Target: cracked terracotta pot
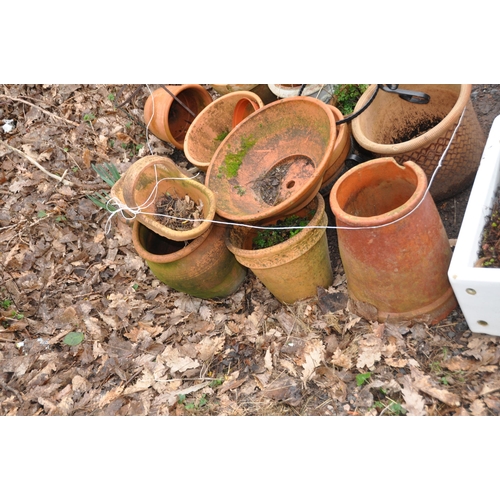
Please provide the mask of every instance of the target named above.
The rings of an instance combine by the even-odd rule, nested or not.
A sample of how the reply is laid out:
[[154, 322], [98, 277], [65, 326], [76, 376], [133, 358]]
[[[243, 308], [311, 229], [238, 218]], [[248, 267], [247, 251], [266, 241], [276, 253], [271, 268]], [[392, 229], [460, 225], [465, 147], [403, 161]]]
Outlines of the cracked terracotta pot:
[[[168, 158], [157, 156], [146, 156], [134, 163], [129, 168], [115, 184], [110, 193], [131, 209], [128, 213], [132, 215], [136, 213], [136, 219], [153, 231], [171, 240], [180, 241], [191, 240], [199, 236], [209, 229], [214, 216], [216, 207], [214, 194], [203, 184], [193, 179], [187, 177], [187, 173]], [[167, 193], [174, 198], [183, 198], [187, 195], [201, 210], [200, 217], [203, 221], [198, 226], [188, 230], [178, 230], [167, 227], [158, 220], [155, 214], [157, 201]]]
[[178, 242], [162, 237], [143, 225], [139, 221], [135, 221], [132, 232], [132, 239], [135, 250], [143, 258], [154, 275], [161, 281], [176, 290], [196, 297], [205, 299], [219, 297], [226, 297], [237, 290], [246, 277], [246, 269], [238, 263], [234, 256], [227, 248], [225, 242], [225, 237], [229, 226], [216, 223], [212, 223], [208, 231], [190, 242]]
[[186, 157], [191, 163], [201, 170], [206, 171], [215, 152], [229, 132], [244, 119], [258, 109], [262, 108], [264, 104], [259, 96], [252, 92], [246, 91], [227, 93], [214, 101], [201, 111], [191, 124], [185, 137], [184, 150]]
[[457, 304], [446, 273], [451, 259], [451, 250], [444, 227], [432, 197], [426, 193], [427, 179], [424, 171], [412, 161], [406, 162], [401, 166], [392, 158], [380, 158], [360, 164], [348, 171], [336, 181], [330, 194], [331, 209], [336, 218], [336, 225], [354, 229], [337, 229], [339, 250], [347, 280], [348, 291], [353, 312], [369, 320], [376, 320], [380, 322], [412, 320], [435, 323], [446, 317]]
[[[425, 171], [429, 180], [447, 146], [465, 108], [461, 123], [430, 189], [431, 194], [436, 201], [448, 198], [457, 194], [472, 184], [480, 161], [485, 142], [485, 137], [470, 99], [471, 84], [400, 84], [401, 89], [422, 92], [430, 96], [430, 101], [426, 104], [416, 104], [400, 98], [398, 94], [379, 91], [374, 100], [360, 115], [352, 120], [352, 134], [358, 144], [375, 157], [392, 157], [401, 164], [406, 161], [414, 161]], [[356, 105], [354, 112], [361, 110], [377, 90], [377, 85], [371, 85], [362, 95]]]
[[[300, 300], [316, 296], [318, 286], [327, 288], [333, 283], [333, 276], [325, 228], [308, 229], [308, 226], [326, 226], [328, 221], [323, 197], [318, 194], [308, 205], [295, 213], [300, 217], [309, 216], [311, 211], [315, 211], [308, 225], [297, 234], [283, 242], [267, 248], [252, 250], [253, 240], [257, 234], [258, 229], [239, 226], [234, 226], [227, 235], [227, 246], [241, 264], [250, 269], [276, 298], [283, 303], [290, 304]], [[277, 222], [278, 218], [264, 224], [271, 227]]]
[[254, 112], [229, 133], [212, 157], [207, 173], [205, 183], [217, 196], [217, 212], [221, 217], [238, 222], [259, 221], [291, 213], [308, 204], [319, 191], [336, 140], [336, 130], [334, 117], [328, 106], [319, 100], [308, 97], [292, 97], [274, 102]]
[[209, 92], [199, 84], [184, 84], [179, 86], [171, 85], [166, 87], [181, 103], [178, 102], [175, 98], [162, 88], [158, 88], [148, 98], [145, 104], [144, 111], [144, 121], [154, 135], [161, 139], [170, 143], [177, 148], [182, 150], [184, 147], [184, 140], [189, 127], [197, 115], [207, 106], [213, 101]]

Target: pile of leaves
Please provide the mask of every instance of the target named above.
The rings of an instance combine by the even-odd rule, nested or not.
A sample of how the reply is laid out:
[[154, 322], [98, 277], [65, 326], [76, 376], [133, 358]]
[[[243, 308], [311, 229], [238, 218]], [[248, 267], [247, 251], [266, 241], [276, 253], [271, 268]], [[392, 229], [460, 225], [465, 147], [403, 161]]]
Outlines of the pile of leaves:
[[287, 307], [277, 301], [251, 272], [238, 291], [225, 299], [201, 300], [175, 291], [158, 281], [132, 247], [130, 227], [113, 217], [108, 231], [109, 212], [96, 205], [86, 196], [107, 188], [91, 166], [98, 163], [113, 163], [122, 174], [133, 162], [151, 152], [168, 157], [190, 172], [193, 168], [181, 152], [147, 133], [141, 118], [148, 88], [106, 85], [4, 85], [0, 94], [0, 121], [15, 120], [15, 129], [6, 132], [0, 125], [0, 415], [500, 415], [499, 337], [471, 333], [459, 309], [436, 326], [407, 323], [387, 324], [366, 321], [349, 311], [345, 274], [338, 258], [333, 261], [335, 279], [330, 289], [318, 289], [318, 296]]

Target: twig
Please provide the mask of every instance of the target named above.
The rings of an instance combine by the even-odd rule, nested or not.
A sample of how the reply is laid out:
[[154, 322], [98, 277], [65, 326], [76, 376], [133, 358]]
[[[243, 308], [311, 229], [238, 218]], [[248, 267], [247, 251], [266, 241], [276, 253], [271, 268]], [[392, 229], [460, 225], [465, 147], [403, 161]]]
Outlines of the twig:
[[10, 99], [14, 101], [23, 103], [36, 108], [48, 115], [58, 119], [64, 121], [69, 124], [75, 126], [79, 126], [80, 124], [59, 116], [36, 105], [22, 99], [12, 97], [5, 94], [0, 94], [0, 97], [2, 97]]
[[0, 337], [0, 342], [7, 342], [16, 343], [17, 341], [12, 339], [8, 339], [6, 338]]
[[25, 402], [24, 401], [21, 396], [19, 392], [6, 384], [4, 382], [0, 381], [0, 384], [5, 391], [8, 391], [13, 393], [18, 399], [21, 403], [21, 404]]
[[18, 149], [11, 146], [5, 142], [0, 140], [0, 144], [1, 144], [6, 146], [26, 159], [48, 176], [68, 186], [73, 187], [77, 186], [77, 184], [71, 181], [65, 179], [49, 172], [35, 160], [23, 152]]

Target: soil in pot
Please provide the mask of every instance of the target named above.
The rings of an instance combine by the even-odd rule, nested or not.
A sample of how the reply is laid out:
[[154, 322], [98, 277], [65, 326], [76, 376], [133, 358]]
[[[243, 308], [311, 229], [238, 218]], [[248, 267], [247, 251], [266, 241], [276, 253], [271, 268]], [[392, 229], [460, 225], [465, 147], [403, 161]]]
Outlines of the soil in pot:
[[409, 123], [407, 128], [399, 130], [397, 135], [391, 138], [390, 142], [393, 144], [397, 144], [401, 143], [406, 142], [422, 135], [436, 126], [441, 122], [444, 117], [436, 117], [432, 118], [425, 118], [419, 122], [415, 123]]
[[484, 227], [479, 255], [479, 259], [475, 265], [477, 267], [500, 268], [500, 189], [498, 189], [496, 195], [491, 214], [490, 214]]
[[187, 195], [182, 198], [173, 197], [170, 193], [166, 192], [163, 196], [158, 199], [156, 203], [156, 219], [163, 225], [177, 231], [187, 231], [199, 226], [203, 217], [202, 208], [202, 204], [196, 204], [194, 200]]

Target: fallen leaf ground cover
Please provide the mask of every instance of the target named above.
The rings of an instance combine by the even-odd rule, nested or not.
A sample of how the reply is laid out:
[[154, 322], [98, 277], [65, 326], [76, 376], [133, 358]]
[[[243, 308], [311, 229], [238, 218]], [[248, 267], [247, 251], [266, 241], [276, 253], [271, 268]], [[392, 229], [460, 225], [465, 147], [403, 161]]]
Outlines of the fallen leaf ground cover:
[[[0, 90], [0, 123], [15, 126], [0, 128], [0, 415], [411, 415], [500, 415], [499, 337], [471, 333], [459, 308], [436, 326], [415, 323], [377, 324], [353, 315], [348, 309], [345, 277], [339, 257], [331, 252], [335, 279], [329, 290], [318, 290], [318, 297], [289, 306], [280, 304], [250, 272], [238, 292], [222, 300], [200, 300], [175, 291], [158, 281], [132, 247], [130, 227], [93, 203], [87, 196], [110, 189], [91, 166], [108, 162], [123, 172], [135, 161], [148, 154], [168, 156], [191, 173], [197, 172], [181, 151], [151, 135], [144, 126], [142, 112], [149, 88], [130, 85], [4, 85]], [[84, 340], [71, 346], [66, 339], [73, 331]], [[478, 118], [489, 120], [496, 107], [483, 114], [478, 104]], [[496, 86], [489, 86], [497, 104]]]

